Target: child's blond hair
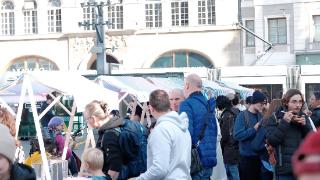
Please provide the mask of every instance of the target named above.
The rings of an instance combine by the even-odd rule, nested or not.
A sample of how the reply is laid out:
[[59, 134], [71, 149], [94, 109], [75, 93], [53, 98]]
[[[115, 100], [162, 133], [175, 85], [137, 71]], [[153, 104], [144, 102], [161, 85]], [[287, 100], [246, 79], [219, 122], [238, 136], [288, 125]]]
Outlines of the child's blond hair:
[[89, 148], [83, 153], [82, 158], [83, 162], [88, 164], [89, 168], [92, 170], [98, 170], [103, 168], [104, 161], [103, 152], [100, 150], [96, 148]]

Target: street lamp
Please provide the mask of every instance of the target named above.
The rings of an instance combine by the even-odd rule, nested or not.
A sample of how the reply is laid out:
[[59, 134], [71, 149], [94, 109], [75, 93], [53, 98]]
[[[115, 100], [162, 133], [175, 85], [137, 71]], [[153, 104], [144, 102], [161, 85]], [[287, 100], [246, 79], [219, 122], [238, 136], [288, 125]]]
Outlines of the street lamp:
[[111, 6], [111, 1], [109, 0], [105, 2], [102, 1], [98, 3], [99, 2], [94, 1], [90, 1], [86, 3], [80, 3], [80, 4], [82, 8], [87, 7], [94, 7], [97, 9], [95, 16], [96, 17], [95, 22], [86, 21], [80, 22], [78, 24], [79, 26], [90, 27], [95, 27], [97, 37], [96, 40], [96, 46], [91, 49], [91, 53], [92, 52], [97, 54], [97, 58], [96, 62], [97, 66], [97, 74], [99, 75], [108, 74], [112, 73], [110, 71], [109, 65], [106, 61], [105, 44], [105, 31], [104, 26], [106, 25], [110, 25], [109, 21], [104, 21], [104, 17], [103, 8], [105, 6]]

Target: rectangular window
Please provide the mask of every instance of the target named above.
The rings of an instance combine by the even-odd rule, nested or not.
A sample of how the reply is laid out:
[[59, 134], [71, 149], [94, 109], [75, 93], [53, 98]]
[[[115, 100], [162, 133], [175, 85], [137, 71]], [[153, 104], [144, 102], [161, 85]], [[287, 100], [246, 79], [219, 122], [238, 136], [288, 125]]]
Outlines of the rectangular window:
[[108, 21], [112, 24], [108, 27], [111, 29], [123, 29], [123, 6], [121, 5], [114, 5], [112, 6], [108, 6]]
[[216, 21], [215, 12], [215, 0], [198, 0], [198, 23], [199, 25], [204, 24], [210, 24], [215, 25]]
[[96, 23], [96, 18], [95, 7], [83, 7], [83, 22], [85, 23], [84, 30], [95, 30], [95, 26], [91, 24]]
[[274, 44], [287, 44], [287, 31], [286, 18], [271, 18], [273, 19], [268, 19], [268, 30], [269, 42], [270, 42]]
[[1, 34], [4, 35], [13, 35], [15, 34], [15, 30], [14, 26], [15, 22], [14, 16], [14, 12], [7, 11], [3, 11], [1, 14]]
[[38, 28], [37, 15], [37, 11], [33, 10], [25, 10], [24, 12], [23, 10], [24, 18], [24, 33], [27, 34], [37, 34], [38, 32]]
[[314, 17], [313, 15], [314, 27], [314, 42], [320, 42], [320, 15], [315, 15]]
[[61, 9], [52, 9], [47, 11], [48, 13], [48, 32], [52, 33], [61, 32], [62, 32], [61, 14]]
[[145, 4], [145, 15], [146, 27], [152, 28], [153, 27], [162, 27], [162, 4], [160, 3], [154, 3], [152, 4]]
[[189, 19], [188, 16], [188, 2], [186, 1], [183, 1], [179, 2], [171, 2], [171, 10], [172, 22], [172, 26], [188, 26]]
[[[255, 37], [251, 34], [247, 32], [246, 33], [246, 47], [254, 47], [255, 45]], [[246, 28], [253, 32], [254, 32], [254, 20], [246, 20], [245, 23]]]

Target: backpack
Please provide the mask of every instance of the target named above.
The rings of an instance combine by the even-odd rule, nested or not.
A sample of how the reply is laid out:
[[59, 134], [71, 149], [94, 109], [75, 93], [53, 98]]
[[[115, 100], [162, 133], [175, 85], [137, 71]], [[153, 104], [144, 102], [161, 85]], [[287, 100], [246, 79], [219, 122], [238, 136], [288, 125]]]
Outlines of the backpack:
[[132, 177], [136, 177], [145, 172], [147, 168], [147, 160], [146, 162], [147, 156], [147, 130], [138, 122], [126, 119], [125, 119], [123, 124], [119, 127], [108, 130], [105, 131], [102, 137], [102, 141], [103, 143], [103, 137], [106, 132], [111, 131], [115, 132], [119, 138], [119, 143], [123, 159], [128, 161], [124, 161], [124, 164], [122, 164], [121, 171], [119, 175], [118, 180], [127, 179]]

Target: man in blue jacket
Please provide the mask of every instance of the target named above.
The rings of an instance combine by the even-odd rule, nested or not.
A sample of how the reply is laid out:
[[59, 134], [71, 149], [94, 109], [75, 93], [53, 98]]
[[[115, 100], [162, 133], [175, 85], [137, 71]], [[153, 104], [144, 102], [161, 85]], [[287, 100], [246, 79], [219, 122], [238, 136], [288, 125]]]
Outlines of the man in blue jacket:
[[263, 93], [259, 91], [255, 91], [252, 97], [252, 101], [248, 109], [248, 110], [239, 113], [237, 117], [235, 122], [234, 133], [234, 139], [239, 141], [240, 157], [240, 179], [251, 180], [260, 180], [261, 164], [259, 154], [251, 148], [251, 143], [256, 135], [256, 133], [260, 125], [260, 121], [262, 118], [262, 110], [266, 104], [266, 97]]
[[[200, 77], [196, 74], [192, 74], [186, 77], [184, 87], [184, 94], [187, 99], [182, 102], [179, 109], [180, 113], [184, 112], [188, 115], [189, 121], [189, 126], [188, 128], [192, 139], [192, 143], [194, 146], [197, 142], [201, 131], [204, 126], [206, 118], [208, 116], [208, 125], [205, 131], [205, 134], [199, 145], [198, 150], [202, 164], [204, 169], [198, 173], [192, 174], [192, 179], [195, 180], [209, 179], [212, 174], [213, 167], [217, 164], [216, 155], [217, 128], [217, 124], [215, 120], [214, 105], [214, 101], [208, 101], [205, 97], [201, 92], [202, 86], [202, 81]], [[209, 112], [208, 111], [208, 107], [210, 107]], [[209, 115], [207, 116], [207, 112]]]

